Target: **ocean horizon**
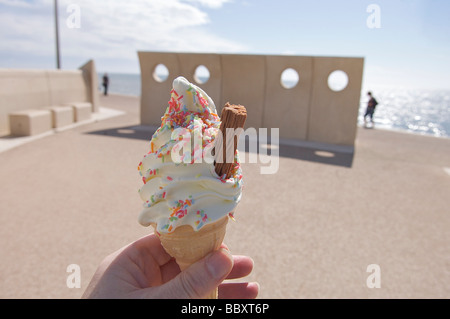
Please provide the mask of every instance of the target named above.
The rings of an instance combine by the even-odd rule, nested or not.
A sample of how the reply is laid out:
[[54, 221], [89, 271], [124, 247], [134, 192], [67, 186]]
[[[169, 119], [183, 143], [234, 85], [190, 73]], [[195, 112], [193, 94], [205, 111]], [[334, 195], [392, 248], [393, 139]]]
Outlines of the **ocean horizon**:
[[[376, 108], [374, 116], [374, 127], [376, 128], [444, 138], [450, 138], [450, 90], [438, 89], [378, 88], [370, 89], [379, 103]], [[141, 83], [140, 74], [108, 73], [110, 81], [109, 93], [135, 96], [139, 97], [141, 93]], [[368, 89], [362, 89], [357, 125], [364, 126], [364, 116], [368, 99], [366, 94]], [[99, 90], [103, 90], [101, 85], [103, 73], [99, 75]]]

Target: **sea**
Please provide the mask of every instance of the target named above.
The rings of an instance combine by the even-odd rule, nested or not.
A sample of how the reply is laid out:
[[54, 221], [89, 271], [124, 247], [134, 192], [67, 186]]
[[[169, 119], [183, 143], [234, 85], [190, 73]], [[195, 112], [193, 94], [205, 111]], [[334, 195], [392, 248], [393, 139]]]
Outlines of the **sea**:
[[[450, 138], [450, 90], [417, 89], [397, 88], [385, 88], [373, 89], [369, 89], [378, 102], [374, 116], [374, 128], [379, 129], [391, 130], [444, 138]], [[141, 92], [141, 80], [139, 74], [129, 74], [109, 73], [110, 82], [109, 93], [136, 96], [140, 96]], [[364, 127], [364, 116], [368, 99], [366, 88], [361, 93], [361, 97], [358, 118], [358, 125]], [[99, 74], [99, 83], [101, 83], [101, 79], [104, 74]]]

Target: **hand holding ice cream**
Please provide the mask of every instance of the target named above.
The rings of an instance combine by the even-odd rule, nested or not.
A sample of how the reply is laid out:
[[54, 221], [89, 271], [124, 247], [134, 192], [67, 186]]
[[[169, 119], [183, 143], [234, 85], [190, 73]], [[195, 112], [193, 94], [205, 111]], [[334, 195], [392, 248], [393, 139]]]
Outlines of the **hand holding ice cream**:
[[[119, 298], [154, 299], [183, 299], [202, 298], [225, 278], [234, 279], [244, 277], [252, 271], [253, 263], [249, 257], [243, 256], [231, 256], [226, 249], [217, 251], [196, 263], [181, 274], [179, 269], [174, 260], [163, 248], [159, 240], [155, 234], [150, 234], [131, 243], [105, 258], [101, 263], [85, 291], [82, 297], [87, 298], [114, 299]], [[221, 298], [255, 298], [258, 293], [258, 283], [239, 283], [231, 282], [219, 286]]]
[[[153, 225], [157, 231], [120, 249], [103, 260], [82, 297], [87, 298], [217, 298], [217, 287], [225, 279], [236, 279], [246, 276], [252, 271], [253, 261], [247, 256], [232, 256], [226, 247], [222, 243], [228, 221], [240, 200], [242, 191], [242, 175], [237, 152], [232, 149], [233, 162], [214, 166], [214, 160], [205, 160], [216, 143], [216, 139], [221, 137], [219, 128], [221, 124], [213, 102], [204, 91], [180, 77], [175, 79], [168, 107], [162, 119], [161, 127], [155, 132], [150, 143], [150, 150], [138, 167], [144, 184], [140, 190], [141, 197], [144, 202], [144, 208], [139, 217], [139, 222], [145, 226]], [[259, 289], [257, 283], [242, 283], [233, 282], [220, 285], [221, 298], [255, 298]], [[201, 147], [195, 147], [195, 134], [193, 144], [190, 133], [201, 133]], [[242, 117], [237, 121], [233, 121], [232, 127], [243, 126]], [[183, 149], [189, 150], [182, 153], [181, 162], [176, 155]], [[231, 118], [237, 119], [235, 110], [229, 114]], [[246, 108], [238, 107], [240, 113]], [[173, 133], [181, 130], [182, 135]], [[222, 130], [227, 123], [222, 122]]]

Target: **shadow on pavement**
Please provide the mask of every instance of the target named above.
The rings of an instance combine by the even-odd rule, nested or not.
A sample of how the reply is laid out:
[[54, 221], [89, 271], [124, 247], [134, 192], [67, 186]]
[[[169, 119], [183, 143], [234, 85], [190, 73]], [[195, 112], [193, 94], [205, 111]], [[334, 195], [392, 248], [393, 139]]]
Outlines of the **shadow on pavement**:
[[85, 134], [108, 136], [113, 137], [123, 138], [127, 138], [143, 140], [150, 140], [153, 134], [157, 128], [149, 126], [127, 126], [125, 127], [113, 128], [102, 130], [89, 132]]
[[[247, 137], [244, 143], [240, 144], [239, 148], [242, 153], [243, 149], [247, 152], [256, 153], [258, 156], [263, 155], [269, 156], [278, 154], [280, 156], [323, 164], [334, 165], [348, 168], [352, 167], [354, 155], [354, 149], [346, 147], [341, 150], [339, 146], [321, 144], [306, 142], [305, 143], [299, 142], [294, 144], [281, 141], [279, 145], [263, 144], [257, 144], [256, 152], [248, 146], [250, 143]], [[99, 135], [112, 137], [136, 139], [149, 141], [157, 128], [152, 126], [128, 126], [89, 132], [85, 134]]]
[[334, 165], [351, 168], [353, 163], [354, 152], [341, 152], [317, 148], [306, 147], [296, 146], [280, 145], [280, 156], [292, 158], [325, 164]]

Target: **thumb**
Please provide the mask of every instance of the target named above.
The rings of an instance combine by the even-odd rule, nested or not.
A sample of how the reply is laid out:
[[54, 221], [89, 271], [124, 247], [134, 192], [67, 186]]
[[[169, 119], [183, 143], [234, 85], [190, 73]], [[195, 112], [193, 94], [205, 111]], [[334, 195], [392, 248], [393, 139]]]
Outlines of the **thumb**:
[[210, 254], [204, 258], [193, 264], [183, 271], [171, 281], [159, 287], [161, 290], [159, 294], [161, 298], [182, 299], [196, 299], [205, 297], [209, 293], [216, 289], [219, 285], [226, 277], [230, 272], [233, 266], [233, 258], [230, 252], [223, 248], [220, 249]]

